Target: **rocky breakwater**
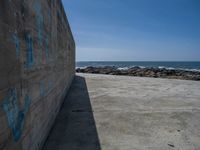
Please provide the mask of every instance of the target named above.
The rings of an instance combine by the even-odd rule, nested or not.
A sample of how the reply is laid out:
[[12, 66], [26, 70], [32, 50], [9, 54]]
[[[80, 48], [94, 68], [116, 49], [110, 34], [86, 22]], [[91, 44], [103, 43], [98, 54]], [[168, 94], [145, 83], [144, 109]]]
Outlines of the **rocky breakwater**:
[[135, 67], [124, 69], [119, 69], [116, 67], [108, 66], [104, 66], [106, 67], [95, 67], [77, 68], [76, 71], [78, 73], [87, 73], [100, 74], [119, 75], [135, 76], [144, 77], [164, 78], [177, 79], [191, 80], [200, 81], [200, 72], [196, 71], [179, 70], [174, 69], [156, 68], [145, 68]]

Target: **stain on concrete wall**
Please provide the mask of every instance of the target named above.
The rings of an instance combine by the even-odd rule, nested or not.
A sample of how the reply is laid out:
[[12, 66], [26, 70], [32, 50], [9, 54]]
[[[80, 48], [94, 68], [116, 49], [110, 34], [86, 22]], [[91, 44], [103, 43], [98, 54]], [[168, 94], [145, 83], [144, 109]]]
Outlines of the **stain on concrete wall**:
[[20, 42], [17, 34], [15, 33], [13, 33], [12, 38], [13, 43], [15, 44], [16, 50], [16, 58], [19, 59], [20, 55]]
[[25, 39], [27, 52], [25, 53], [27, 53], [26, 56], [27, 54], [26, 59], [26, 66], [27, 68], [31, 68], [33, 66], [34, 62], [34, 55], [33, 44], [33, 40], [30, 34], [31, 33], [25, 33]]
[[42, 10], [41, 5], [41, 1], [39, 0], [35, 0], [34, 3], [34, 9], [36, 16], [37, 31], [38, 33], [38, 41], [40, 45], [42, 45], [43, 35], [43, 16], [42, 12], [41, 8]]
[[0, 149], [14, 150], [35, 150], [40, 149], [44, 142], [52, 125], [73, 78], [75, 73], [75, 44], [61, 0], [1, 0], [0, 3]]
[[30, 107], [30, 105], [31, 101], [29, 96], [27, 94], [24, 98], [24, 105], [21, 110], [18, 105], [19, 105], [18, 99], [17, 90], [16, 88], [10, 88], [8, 91], [6, 96], [3, 101], [3, 109], [5, 112], [7, 117], [8, 125], [10, 128], [15, 141], [15, 142], [19, 140], [21, 136], [23, 130], [24, 122], [26, 115]]

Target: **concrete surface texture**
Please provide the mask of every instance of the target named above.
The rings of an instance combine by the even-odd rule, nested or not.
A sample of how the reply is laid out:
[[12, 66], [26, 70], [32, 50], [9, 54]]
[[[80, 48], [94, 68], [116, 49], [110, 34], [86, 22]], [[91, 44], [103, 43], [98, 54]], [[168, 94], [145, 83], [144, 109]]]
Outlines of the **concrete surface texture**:
[[83, 74], [77, 74], [70, 90], [53, 128], [44, 147], [44, 150], [118, 150], [200, 150], [200, 82], [196, 81], [188, 81], [172, 79], [163, 79], [117, 76], [105, 75]]
[[75, 73], [75, 44], [61, 0], [0, 0], [0, 150], [36, 150], [41, 148], [45, 140], [63, 101]]

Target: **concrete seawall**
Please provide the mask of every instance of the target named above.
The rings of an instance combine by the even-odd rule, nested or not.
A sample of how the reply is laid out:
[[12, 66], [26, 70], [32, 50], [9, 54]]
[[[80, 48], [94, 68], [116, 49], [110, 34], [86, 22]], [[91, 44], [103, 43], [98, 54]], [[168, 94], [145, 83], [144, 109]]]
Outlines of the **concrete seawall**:
[[0, 3], [0, 106], [0, 149], [13, 150], [34, 150], [41, 149], [58, 112], [73, 78], [75, 73], [75, 44], [61, 0], [1, 0]]

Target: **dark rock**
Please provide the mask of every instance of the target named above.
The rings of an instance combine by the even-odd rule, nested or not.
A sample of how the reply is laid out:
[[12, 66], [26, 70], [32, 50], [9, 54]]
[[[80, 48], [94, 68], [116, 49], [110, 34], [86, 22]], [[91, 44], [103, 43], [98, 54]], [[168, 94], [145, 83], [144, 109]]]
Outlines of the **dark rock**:
[[172, 144], [167, 144], [171, 147], [176, 147]]
[[173, 69], [174, 70], [169, 70], [164, 68], [158, 69], [160, 68], [147, 68], [133, 67], [126, 70], [120, 70], [118, 69], [114, 66], [96, 67], [89, 66], [91, 67], [83, 68], [84, 69], [78, 68], [77, 67], [76, 72], [81, 73], [93, 73], [100, 74], [119, 75], [135, 76], [146, 77], [153, 77], [158, 78], [158, 77], [174, 79], [178, 79], [191, 80], [200, 81], [200, 72], [190, 71], [181, 70], [177, 70]]
[[82, 69], [78, 68], [77, 67], [76, 72], [80, 73], [82, 71], [80, 70]]

